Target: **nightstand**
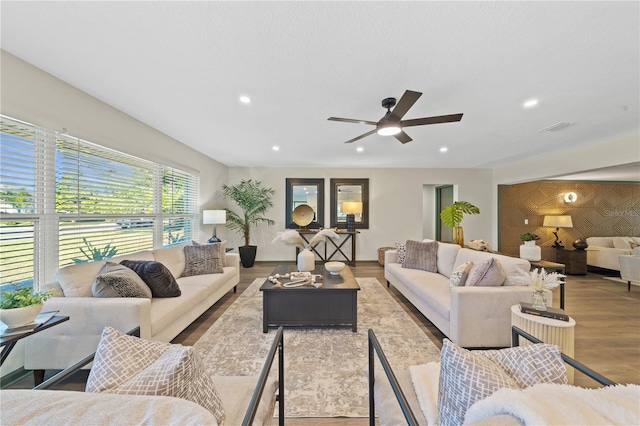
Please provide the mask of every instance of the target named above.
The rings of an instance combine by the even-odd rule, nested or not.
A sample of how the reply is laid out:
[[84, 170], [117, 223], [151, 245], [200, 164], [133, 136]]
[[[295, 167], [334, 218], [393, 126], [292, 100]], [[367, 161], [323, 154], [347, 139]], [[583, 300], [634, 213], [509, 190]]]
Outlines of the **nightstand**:
[[556, 262], [561, 263], [565, 265], [565, 273], [571, 275], [587, 275], [587, 255], [585, 250], [572, 250], [556, 249]]

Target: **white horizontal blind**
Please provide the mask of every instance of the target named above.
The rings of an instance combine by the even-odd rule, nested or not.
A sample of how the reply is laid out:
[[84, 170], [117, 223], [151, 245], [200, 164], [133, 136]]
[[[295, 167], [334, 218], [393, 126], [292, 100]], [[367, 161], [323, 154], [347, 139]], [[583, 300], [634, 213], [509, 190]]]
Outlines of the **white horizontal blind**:
[[52, 278], [55, 270], [61, 266], [135, 252], [191, 240], [198, 228], [199, 218], [197, 204], [199, 178], [188, 173], [115, 151], [92, 143], [15, 120], [1, 115], [2, 143], [0, 147], [0, 232], [0, 285], [19, 283], [37, 286]]

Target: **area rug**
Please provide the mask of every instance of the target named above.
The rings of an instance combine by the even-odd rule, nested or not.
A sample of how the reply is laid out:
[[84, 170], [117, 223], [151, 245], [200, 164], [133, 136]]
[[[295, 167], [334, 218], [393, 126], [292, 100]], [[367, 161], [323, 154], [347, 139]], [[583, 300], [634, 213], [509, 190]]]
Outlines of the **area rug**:
[[[439, 359], [439, 350], [375, 278], [356, 278], [362, 290], [358, 293], [358, 333], [353, 333], [350, 328], [286, 328], [284, 335], [285, 371], [285, 417], [368, 417], [368, 386], [366, 373], [368, 368], [368, 351], [367, 329], [373, 329], [394, 370], [406, 369], [409, 365], [421, 364]], [[259, 288], [265, 279], [256, 279], [194, 345], [202, 357], [206, 368], [212, 375], [259, 375], [275, 333], [272, 328], [268, 333], [262, 333], [262, 295]]]

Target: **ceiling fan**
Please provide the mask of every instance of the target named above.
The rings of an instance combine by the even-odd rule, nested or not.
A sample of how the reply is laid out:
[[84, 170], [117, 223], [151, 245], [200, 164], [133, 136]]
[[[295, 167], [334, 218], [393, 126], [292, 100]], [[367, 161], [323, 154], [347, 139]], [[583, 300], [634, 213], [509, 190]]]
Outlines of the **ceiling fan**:
[[[428, 117], [406, 120], [402, 120], [402, 118], [414, 104], [423, 93], [407, 90], [396, 104], [396, 99], [391, 97], [382, 100], [382, 107], [387, 108], [387, 113], [377, 122], [361, 120], [333, 117], [328, 118], [328, 120], [342, 122], [373, 125], [375, 129], [347, 141], [344, 143], [351, 143], [375, 133], [385, 136], [392, 135], [399, 141], [404, 144], [412, 141], [412, 138], [403, 131], [404, 127], [416, 126], [460, 121], [463, 115], [462, 113], [458, 114]], [[393, 110], [390, 109], [395, 106]]]

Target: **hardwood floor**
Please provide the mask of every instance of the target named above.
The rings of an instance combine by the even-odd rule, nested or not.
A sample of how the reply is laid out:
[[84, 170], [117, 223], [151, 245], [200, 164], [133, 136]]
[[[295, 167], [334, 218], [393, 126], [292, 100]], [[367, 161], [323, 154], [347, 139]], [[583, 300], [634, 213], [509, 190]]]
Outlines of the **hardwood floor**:
[[[575, 341], [575, 358], [615, 382], [640, 384], [640, 287], [634, 285], [629, 292], [625, 283], [608, 280], [601, 274], [591, 272], [584, 276], [568, 276], [565, 292], [565, 310], [576, 320]], [[242, 268], [237, 293], [230, 292], [175, 338], [172, 342], [192, 346], [202, 335], [256, 278], [263, 278], [269, 275], [277, 263], [271, 262], [259, 262], [249, 269]], [[441, 348], [444, 335], [436, 328], [392, 287], [387, 290], [437, 346]], [[331, 424], [350, 425], [368, 425], [367, 419], [326, 418], [322, 419], [298, 419], [288, 418], [285, 422], [289, 425], [327, 425]], [[355, 277], [376, 277], [381, 283], [386, 284], [383, 268], [376, 262], [360, 262], [353, 270]], [[60, 387], [66, 389], [83, 390], [86, 374], [79, 374]], [[576, 372], [575, 385], [587, 387], [596, 387], [597, 383]], [[30, 376], [11, 386], [14, 387], [32, 387], [32, 380]], [[559, 306], [559, 289], [554, 291], [554, 306]]]

